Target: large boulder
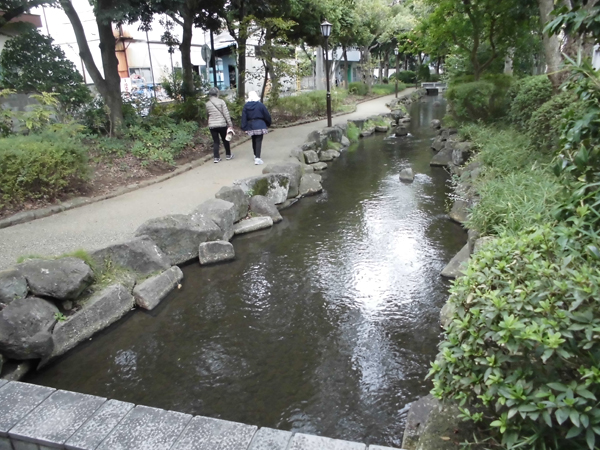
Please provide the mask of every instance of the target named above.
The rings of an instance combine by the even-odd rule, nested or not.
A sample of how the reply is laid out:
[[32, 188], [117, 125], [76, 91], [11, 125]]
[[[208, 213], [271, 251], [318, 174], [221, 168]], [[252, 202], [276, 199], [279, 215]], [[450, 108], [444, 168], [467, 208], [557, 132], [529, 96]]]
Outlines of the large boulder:
[[297, 162], [303, 163], [305, 162], [302, 148], [298, 147], [294, 147], [290, 152], [290, 157], [299, 161]]
[[211, 220], [200, 218], [193, 220], [190, 215], [172, 215], [148, 220], [140, 226], [135, 233], [136, 236], [148, 235], [168, 257], [172, 264], [180, 264], [198, 258], [198, 245], [202, 242], [222, 239], [223, 233], [222, 229]]
[[350, 140], [345, 136], [342, 136], [342, 138], [340, 142], [343, 147], [347, 147], [351, 145], [351, 144]]
[[223, 186], [215, 195], [216, 198], [222, 200], [230, 202], [234, 204], [235, 208], [235, 222], [239, 221], [246, 217], [248, 213], [249, 203], [249, 198], [239, 186]]
[[304, 174], [301, 180], [299, 196], [302, 197], [318, 194], [318, 193], [322, 192], [323, 188], [321, 184], [322, 179], [321, 175], [315, 174]]
[[52, 359], [67, 352], [99, 331], [106, 328], [124, 316], [133, 308], [135, 301], [129, 290], [120, 284], [116, 284], [108, 287], [93, 296], [85, 302], [82, 309], [63, 322], [58, 322], [52, 334], [53, 348], [52, 352], [41, 362], [40, 367], [46, 364]]
[[399, 177], [400, 181], [407, 182], [412, 182], [414, 179], [414, 174], [412, 168], [404, 168], [400, 173]]
[[258, 195], [254, 196], [250, 199], [250, 210], [253, 215], [262, 216], [266, 216], [271, 217], [274, 223], [282, 221], [283, 219], [279, 211], [273, 202], [272, 202], [265, 196]]
[[310, 150], [306, 151], [304, 151], [304, 160], [306, 164], [311, 164], [315, 163], [319, 161], [319, 157], [316, 151]]
[[221, 239], [228, 241], [233, 237], [233, 227], [236, 217], [236, 208], [234, 203], [216, 198], [207, 200], [197, 207], [192, 213], [192, 220], [199, 222], [204, 220], [208, 221], [212, 220], [221, 229], [222, 233]]
[[441, 128], [441, 121], [437, 119], [433, 119], [430, 124], [431, 128], [437, 130]]
[[321, 134], [326, 136], [330, 141], [334, 142], [341, 143], [343, 135], [343, 130], [337, 127], [332, 127], [330, 128], [324, 128], [321, 132]]
[[403, 436], [402, 445], [403, 449], [410, 450], [416, 449], [420, 436], [424, 429], [430, 414], [434, 407], [438, 405], [439, 401], [430, 394], [412, 403], [407, 416], [405, 428]]
[[430, 163], [431, 166], [435, 166], [446, 167], [452, 162], [452, 158], [453, 148], [445, 146], [442, 150], [437, 153], [432, 159]]
[[442, 131], [441, 136], [443, 140], [449, 140], [450, 138], [458, 133], [457, 129], [449, 128], [451, 129], [446, 129]]
[[233, 260], [235, 257], [234, 247], [229, 241], [213, 241], [200, 244], [199, 249], [199, 264], [204, 265]]
[[260, 217], [255, 217], [244, 220], [234, 225], [234, 231], [236, 235], [243, 234], [263, 229], [273, 227], [273, 218], [266, 216]]
[[319, 162], [314, 164], [313, 164], [309, 167], [312, 167], [313, 171], [314, 172], [318, 171], [322, 171], [328, 169], [328, 166], [326, 162]]
[[438, 152], [442, 150], [443, 149], [445, 145], [445, 141], [442, 140], [440, 136], [437, 136], [433, 141], [431, 145], [431, 147], [434, 151]]
[[326, 162], [331, 161], [339, 157], [340, 156], [340, 152], [335, 150], [325, 150], [327, 151], [322, 151], [320, 154], [320, 158], [319, 158], [321, 162]]
[[109, 246], [91, 253], [92, 258], [98, 267], [102, 267], [107, 265], [112, 264], [125, 268], [142, 275], [147, 275], [154, 272], [166, 270], [171, 267], [171, 263], [169, 259], [152, 239], [147, 236], [140, 236], [126, 242]]
[[402, 119], [405, 115], [405, 114], [402, 110], [398, 109], [395, 109], [391, 111], [391, 117], [393, 121], [395, 121], [396, 124], [399, 123], [400, 119]]
[[314, 142], [317, 150], [325, 150], [327, 147], [328, 136], [324, 133], [322, 133], [319, 131], [313, 131], [313, 132], [309, 134], [308, 139], [309, 142]]
[[70, 300], [75, 299], [93, 282], [94, 278], [92, 270], [88, 265], [79, 258], [71, 257], [67, 257], [54, 260], [45, 260], [39, 259], [29, 260], [16, 266], [17, 270], [26, 278], [28, 283], [30, 292], [37, 296], [51, 297], [60, 300]]
[[282, 173], [290, 175], [290, 182], [288, 192], [288, 198], [293, 198], [298, 196], [300, 180], [302, 176], [302, 164], [291, 161], [286, 163], [270, 164], [266, 165], [263, 170], [263, 174], [276, 173]]
[[50, 302], [36, 297], [30, 297], [14, 301], [0, 312], [0, 353], [9, 358], [21, 360], [42, 358], [52, 353], [52, 340], [51, 331], [57, 321], [58, 308]]
[[28, 286], [27, 281], [23, 275], [16, 269], [9, 269], [11, 270], [0, 271], [0, 304], [6, 305], [16, 300], [22, 299], [26, 297], [28, 292]]
[[[147, 310], [152, 310], [171, 292], [178, 287], [183, 279], [183, 273], [179, 267], [175, 266], [168, 270], [154, 277], [148, 279], [134, 288], [133, 293], [136, 304], [140, 307]], [[198, 255], [198, 248], [196, 252]]]
[[462, 276], [467, 265], [470, 255], [469, 246], [468, 242], [452, 259], [445, 268], [441, 271], [441, 276], [452, 279]]
[[409, 135], [408, 134], [408, 130], [405, 126], [401, 125], [395, 127], [394, 132], [395, 135], [400, 137]]
[[455, 145], [453, 150], [452, 159], [453, 164], [460, 166], [466, 163], [467, 160], [471, 157], [472, 149], [472, 144], [469, 142], [460, 142]]
[[466, 223], [469, 217], [469, 210], [472, 205], [469, 201], [461, 198], [457, 198], [454, 202], [449, 215], [451, 219], [461, 224]]
[[246, 194], [250, 197], [257, 195], [267, 196], [271, 201], [276, 204], [282, 203], [288, 198], [288, 194], [290, 183], [290, 175], [283, 173], [273, 173], [239, 180], [233, 184], [239, 185]]

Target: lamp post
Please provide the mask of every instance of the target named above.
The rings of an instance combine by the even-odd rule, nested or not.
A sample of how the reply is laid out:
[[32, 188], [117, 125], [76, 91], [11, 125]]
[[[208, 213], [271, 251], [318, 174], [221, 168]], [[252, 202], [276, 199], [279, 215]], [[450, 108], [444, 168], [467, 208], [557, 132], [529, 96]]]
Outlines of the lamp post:
[[396, 64], [395, 83], [395, 97], [398, 98], [398, 86], [399, 66], [399, 60], [398, 55], [399, 53], [398, 48], [394, 48], [394, 53], [396, 57]]
[[328, 46], [328, 39], [331, 33], [332, 28], [332, 24], [326, 21], [321, 24], [321, 32], [325, 39], [325, 49], [326, 63], [325, 65], [326, 79], [327, 95], [326, 93], [327, 111], [327, 119], [328, 127], [332, 127], [331, 95], [330, 90], [329, 69]]

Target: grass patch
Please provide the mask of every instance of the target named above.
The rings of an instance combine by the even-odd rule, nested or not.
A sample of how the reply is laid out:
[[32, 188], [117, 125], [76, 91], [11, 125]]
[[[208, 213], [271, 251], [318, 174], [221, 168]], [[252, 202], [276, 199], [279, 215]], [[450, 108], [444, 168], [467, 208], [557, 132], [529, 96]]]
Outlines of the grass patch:
[[[377, 84], [373, 85], [372, 90], [373, 95], [390, 95], [395, 93], [395, 83], [390, 83], [388, 84]], [[403, 91], [406, 87], [405, 83], [398, 82], [398, 92]]]
[[536, 224], [553, 222], [553, 211], [562, 199], [560, 182], [551, 171], [550, 166], [553, 157], [535, 150], [528, 136], [512, 128], [498, 129], [477, 125], [472, 125], [462, 130], [462, 135], [471, 139], [475, 146], [481, 149], [477, 157], [484, 165], [486, 170], [473, 184], [481, 199], [472, 210], [467, 227], [476, 229], [484, 234], [500, 234], [506, 231], [514, 233]]
[[334, 150], [339, 151], [342, 147], [343, 146], [339, 143], [329, 140], [327, 142], [327, 149], [330, 150]]
[[358, 142], [360, 134], [360, 130], [358, 126], [354, 123], [352, 122], [348, 122], [346, 132], [346, 134], [348, 138], [351, 142]]

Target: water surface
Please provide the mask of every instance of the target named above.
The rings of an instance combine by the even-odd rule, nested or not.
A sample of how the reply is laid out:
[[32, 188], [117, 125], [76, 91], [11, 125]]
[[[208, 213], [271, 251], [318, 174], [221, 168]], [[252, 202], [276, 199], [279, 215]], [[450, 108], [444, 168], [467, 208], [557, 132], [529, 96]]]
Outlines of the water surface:
[[[184, 268], [184, 287], [151, 312], [138, 310], [30, 378], [30, 382], [194, 414], [381, 445], [400, 446], [407, 405], [429, 391], [430, 383], [424, 380], [439, 340], [439, 311], [447, 297], [447, 285], [438, 274], [465, 242], [465, 232], [446, 218], [447, 173], [441, 168], [430, 168], [431, 119], [442, 117], [444, 106], [435, 106], [431, 97], [413, 106], [409, 137], [385, 142], [381, 136], [365, 139], [345, 153], [327, 170], [324, 194], [306, 199], [283, 213], [284, 221], [272, 229], [233, 239], [237, 258], [233, 263], [203, 268], [193, 264]], [[401, 168], [411, 166], [417, 175], [413, 184], [403, 184], [397, 179]]]

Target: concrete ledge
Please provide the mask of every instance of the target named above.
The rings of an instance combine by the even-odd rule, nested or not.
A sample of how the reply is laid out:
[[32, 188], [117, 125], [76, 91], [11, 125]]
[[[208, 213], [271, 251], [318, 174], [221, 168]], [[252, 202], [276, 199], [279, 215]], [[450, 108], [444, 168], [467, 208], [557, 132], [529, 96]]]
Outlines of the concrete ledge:
[[[7, 382], [0, 379], [0, 450], [48, 450], [58, 448], [72, 450], [367, 450], [366, 444], [273, 429], [199, 416], [144, 406], [135, 406], [130, 403], [19, 382]], [[369, 450], [394, 450], [388, 447], [371, 445]]]

